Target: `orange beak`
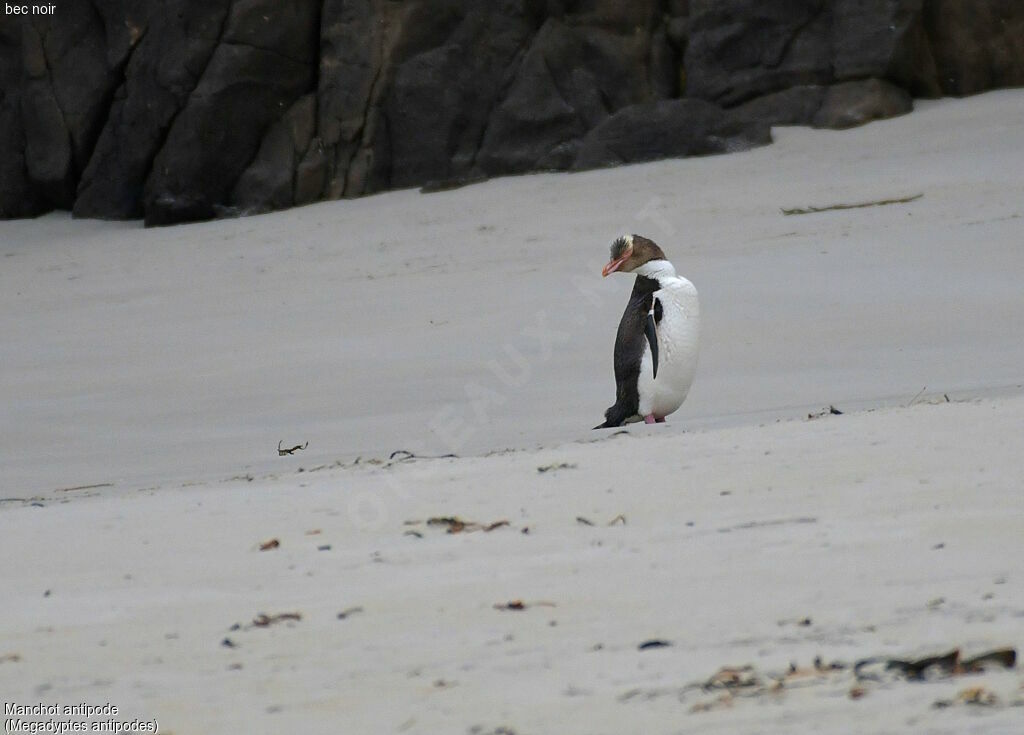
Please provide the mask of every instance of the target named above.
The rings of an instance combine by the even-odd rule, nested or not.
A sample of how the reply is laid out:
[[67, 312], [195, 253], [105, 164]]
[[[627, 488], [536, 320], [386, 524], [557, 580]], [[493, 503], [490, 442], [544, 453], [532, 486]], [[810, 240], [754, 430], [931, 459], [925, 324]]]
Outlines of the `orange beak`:
[[602, 276], [606, 277], [612, 273], [616, 272], [632, 254], [632, 250], [628, 250], [618, 259], [609, 261], [609, 263], [605, 265], [602, 271]]

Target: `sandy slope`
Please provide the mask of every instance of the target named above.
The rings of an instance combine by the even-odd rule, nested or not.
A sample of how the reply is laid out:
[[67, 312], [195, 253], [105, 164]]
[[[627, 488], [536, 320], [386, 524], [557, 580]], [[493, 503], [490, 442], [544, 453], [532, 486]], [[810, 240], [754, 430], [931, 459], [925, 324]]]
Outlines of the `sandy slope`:
[[[699, 426], [728, 417], [790, 416], [828, 404], [905, 403], [925, 386], [933, 393], [1019, 386], [1024, 362], [1024, 300], [1021, 295], [1024, 176], [1024, 91], [1011, 90], [965, 100], [924, 103], [916, 114], [846, 132], [779, 129], [776, 144], [745, 154], [675, 161], [576, 175], [526, 176], [433, 195], [402, 191], [356, 201], [326, 203], [274, 215], [160, 230], [50, 216], [38, 221], [0, 223], [0, 446], [5, 496], [22, 496], [78, 485], [152, 486], [275, 468], [277, 441], [311, 444], [303, 463], [388, 454], [395, 449], [465, 454], [584, 437], [613, 399], [611, 352], [614, 330], [630, 286], [629, 278], [599, 278], [611, 238], [623, 230], [643, 231], [658, 241], [703, 294], [705, 337], [699, 378], [676, 421]], [[786, 217], [779, 208], [917, 195], [925, 196], [912, 204]]]
[[[755, 665], [763, 680], [795, 663], [938, 653], [960, 645], [967, 654], [1024, 643], [1024, 520], [1021, 370], [1023, 364], [1024, 90], [925, 104], [914, 115], [848, 132], [778, 131], [776, 145], [750, 153], [581, 174], [522, 177], [435, 195], [401, 192], [255, 218], [154, 231], [57, 217], [0, 224], [0, 695], [3, 702], [115, 703], [121, 718], [158, 718], [163, 733], [578, 733], [891, 732], [1020, 734], [1021, 671], [933, 682], [865, 684], [865, 697], [850, 699], [851, 671], [789, 682], [783, 695], [750, 696], [701, 713], [719, 694], [685, 688], [727, 665]], [[626, 436], [588, 431], [612, 399], [611, 342], [630, 279], [599, 279], [609, 239], [624, 229], [655, 237], [703, 293], [706, 350], [691, 398], [667, 427], [632, 427]], [[917, 195], [910, 204], [784, 217], [779, 208]], [[448, 514], [507, 528], [449, 535], [422, 522]], [[976, 685], [997, 696], [996, 706], [932, 706]], [[398, 448], [460, 459], [387, 461]], [[293, 612], [302, 620], [252, 627], [254, 616]], [[831, 403], [854, 411], [808, 421], [805, 415]], [[492, 607], [513, 600], [539, 604], [517, 612]], [[310, 448], [278, 458], [277, 441]], [[673, 645], [639, 652], [654, 637]]]
[[[1024, 642], [1024, 503], [1019, 433], [1024, 421], [1024, 397], [895, 409], [665, 436], [645, 429], [597, 442], [473, 459], [402, 462], [203, 485], [171, 491], [115, 492], [45, 506], [8, 508], [0, 517], [5, 550], [19, 550], [16, 564], [6, 563], [0, 642], [22, 660], [0, 664], [0, 691], [15, 701], [114, 702], [127, 715], [158, 719], [165, 733], [468, 733], [658, 733], [812, 732], [1020, 733], [1024, 678], [1017, 670], [929, 683], [867, 683], [861, 700], [848, 698], [855, 681], [850, 671], [790, 682], [787, 692], [737, 699], [728, 708], [693, 713], [693, 706], [716, 702], [720, 692], [681, 691], [728, 665], [755, 665], [763, 675], [824, 661], [940, 653], [961, 645], [966, 655]], [[422, 521], [455, 514], [484, 524], [507, 519], [511, 526], [451, 535]], [[994, 707], [932, 707], [978, 685], [999, 698]], [[302, 620], [252, 628], [254, 616], [296, 612]], [[534, 605], [519, 612], [493, 608], [514, 599]], [[656, 637], [673, 646], [640, 652], [638, 645]], [[261, 553], [257, 545], [273, 537], [281, 547]]]

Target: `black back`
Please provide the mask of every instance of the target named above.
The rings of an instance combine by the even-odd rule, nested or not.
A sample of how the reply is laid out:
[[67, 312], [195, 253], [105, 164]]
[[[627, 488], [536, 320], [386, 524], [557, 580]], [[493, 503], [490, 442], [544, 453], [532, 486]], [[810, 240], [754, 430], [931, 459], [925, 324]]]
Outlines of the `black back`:
[[655, 320], [659, 324], [662, 317], [661, 303], [652, 296], [660, 287], [658, 280], [642, 276], [637, 276], [631, 295], [619, 324], [614, 351], [614, 369], [616, 381], [616, 403], [605, 412], [605, 422], [594, 428], [608, 428], [622, 425], [639, 411], [638, 381], [645, 340], [645, 323], [654, 298]]

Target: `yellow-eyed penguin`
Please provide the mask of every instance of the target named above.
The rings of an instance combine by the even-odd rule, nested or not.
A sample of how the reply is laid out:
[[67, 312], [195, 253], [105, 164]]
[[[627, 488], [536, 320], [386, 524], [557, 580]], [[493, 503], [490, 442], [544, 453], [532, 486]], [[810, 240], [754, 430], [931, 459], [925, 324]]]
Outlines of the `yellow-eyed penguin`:
[[642, 419], [647, 423], [664, 422], [666, 416], [677, 410], [686, 398], [696, 372], [699, 343], [699, 305], [697, 291], [690, 281], [678, 275], [657, 243], [638, 235], [628, 235], [618, 238], [611, 246], [611, 258], [601, 274], [607, 276], [614, 272], [633, 273], [637, 276], [630, 298], [619, 324], [614, 350], [614, 370], [616, 382], [616, 403], [605, 412], [605, 422], [595, 428], [615, 427]]

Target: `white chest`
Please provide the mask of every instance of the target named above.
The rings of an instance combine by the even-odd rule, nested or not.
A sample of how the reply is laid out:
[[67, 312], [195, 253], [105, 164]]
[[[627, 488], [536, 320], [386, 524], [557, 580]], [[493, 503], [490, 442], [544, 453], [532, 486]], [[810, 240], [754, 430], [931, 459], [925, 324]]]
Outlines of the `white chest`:
[[660, 278], [661, 288], [653, 294], [662, 304], [662, 317], [657, 327], [659, 355], [657, 379], [653, 377], [652, 357], [648, 348], [644, 352], [638, 384], [640, 416], [652, 414], [663, 417], [677, 410], [686, 398], [696, 373], [700, 333], [700, 315], [697, 291], [691, 282], [684, 278], [674, 276]]

